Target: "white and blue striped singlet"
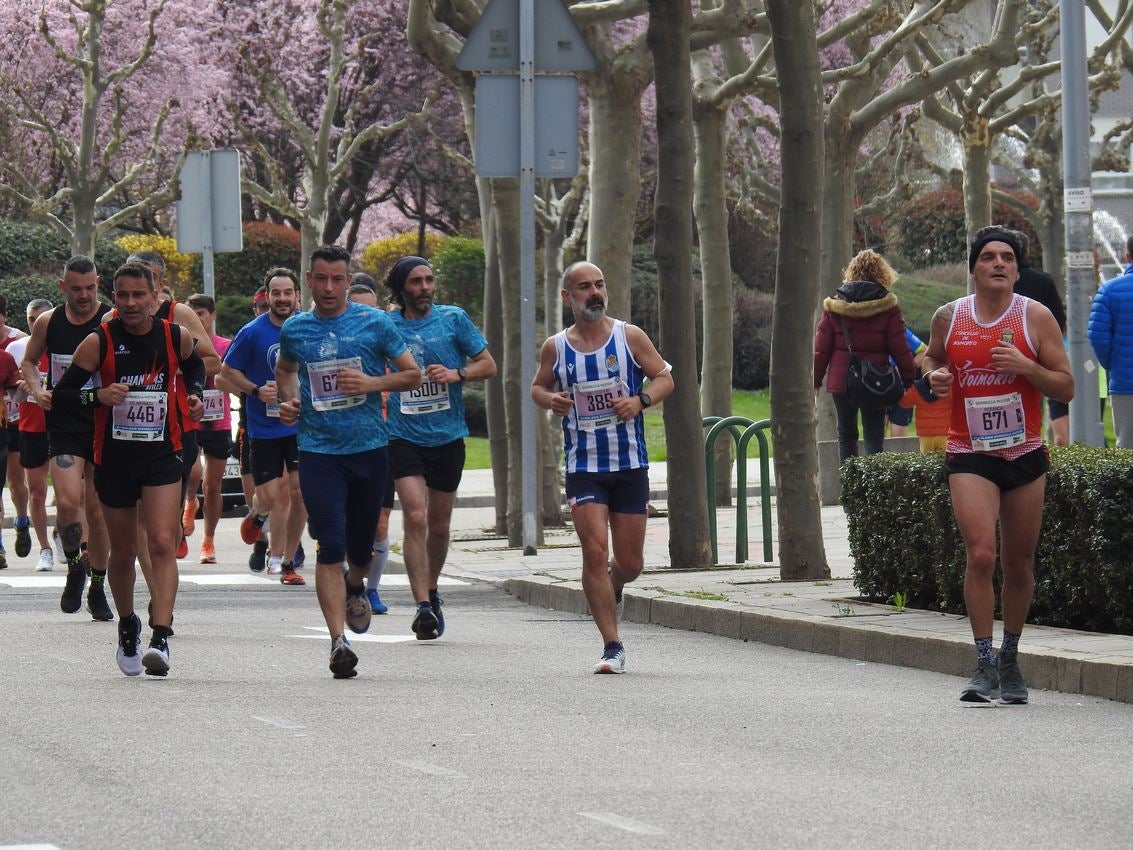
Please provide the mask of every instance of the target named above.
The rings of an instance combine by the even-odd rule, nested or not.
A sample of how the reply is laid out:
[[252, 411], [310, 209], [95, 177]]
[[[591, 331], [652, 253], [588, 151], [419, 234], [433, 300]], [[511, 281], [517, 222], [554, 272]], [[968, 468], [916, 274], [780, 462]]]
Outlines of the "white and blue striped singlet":
[[[567, 472], [611, 472], [648, 467], [643, 416], [639, 414], [631, 420], [586, 431], [579, 427], [576, 408], [572, 408], [563, 420], [564, 450]], [[554, 370], [558, 386], [575, 394], [574, 388], [577, 383], [612, 378], [620, 378], [628, 397], [641, 392], [645, 375], [627, 346], [624, 321], [615, 320], [611, 336], [601, 348], [589, 353], [577, 352], [567, 341], [565, 330], [555, 335], [556, 359]]]

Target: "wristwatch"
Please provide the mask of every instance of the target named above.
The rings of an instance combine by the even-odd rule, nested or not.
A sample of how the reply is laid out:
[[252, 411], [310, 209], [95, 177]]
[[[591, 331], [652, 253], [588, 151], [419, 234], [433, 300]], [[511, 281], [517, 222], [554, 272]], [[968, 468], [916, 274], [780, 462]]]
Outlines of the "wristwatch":
[[643, 409], [652, 406], [652, 401], [651, 396], [645, 392], [641, 392], [637, 395], [640, 401]]
[[259, 396], [260, 387], [258, 386], [254, 386], [251, 392], [251, 396], [258, 398]]
[[460, 382], [464, 382], [467, 377], [467, 371], [465, 367], [461, 367], [456, 370], [460, 380]]

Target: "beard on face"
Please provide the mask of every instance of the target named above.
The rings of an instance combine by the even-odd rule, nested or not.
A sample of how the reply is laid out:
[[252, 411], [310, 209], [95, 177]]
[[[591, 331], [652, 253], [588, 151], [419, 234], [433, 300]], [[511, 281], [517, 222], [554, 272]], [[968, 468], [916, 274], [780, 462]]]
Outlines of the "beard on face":
[[583, 318], [592, 321], [598, 320], [604, 316], [606, 312], [606, 302], [602, 299], [591, 299], [580, 311]]

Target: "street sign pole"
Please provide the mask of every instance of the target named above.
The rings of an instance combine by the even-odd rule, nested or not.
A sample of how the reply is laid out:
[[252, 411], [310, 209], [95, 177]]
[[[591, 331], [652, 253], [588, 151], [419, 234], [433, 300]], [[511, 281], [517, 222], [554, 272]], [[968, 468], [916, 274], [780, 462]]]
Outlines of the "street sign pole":
[[[215, 297], [214, 265], [212, 227], [212, 206], [211, 202], [200, 203], [201, 217], [202, 253], [202, 279], [204, 294], [210, 297]], [[204, 150], [201, 154], [201, 165], [199, 174], [201, 198], [211, 199], [212, 195], [211, 170], [211, 153]]]
[[[521, 0], [519, 27], [520, 115], [520, 199], [521, 259], [521, 383], [525, 391], [534, 378], [535, 324], [535, 66], [535, 21], [534, 0]], [[523, 518], [523, 555], [537, 555], [536, 497], [537, 493], [536, 432], [535, 412], [532, 403], [526, 402], [521, 405], [521, 455], [523, 468], [521, 502]]]
[[1069, 358], [1075, 382], [1075, 395], [1070, 405], [1070, 441], [1103, 447], [1104, 439], [1099, 412], [1098, 367], [1086, 333], [1095, 280], [1094, 273], [1091, 172], [1088, 145], [1089, 124], [1086, 45], [1085, 40], [1085, 10], [1083, 0], [1060, 0], [1060, 31], [1064, 187], [1064, 219], [1067, 278], [1067, 337]]

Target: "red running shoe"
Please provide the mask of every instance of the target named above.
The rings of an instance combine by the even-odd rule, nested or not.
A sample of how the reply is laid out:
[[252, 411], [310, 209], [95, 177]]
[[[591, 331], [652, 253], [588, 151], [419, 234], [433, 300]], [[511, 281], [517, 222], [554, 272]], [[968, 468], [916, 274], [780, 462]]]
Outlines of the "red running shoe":
[[256, 515], [250, 511], [240, 524], [240, 533], [242, 541], [246, 544], [252, 545], [261, 539], [262, 533], [262, 524], [258, 525], [255, 523]]
[[182, 534], [176, 553], [176, 557], [178, 560], [187, 558], [189, 549], [188, 548], [188, 542], [186, 537]]
[[292, 568], [283, 570], [280, 576], [281, 583], [285, 585], [300, 586], [305, 585], [305, 579]]

